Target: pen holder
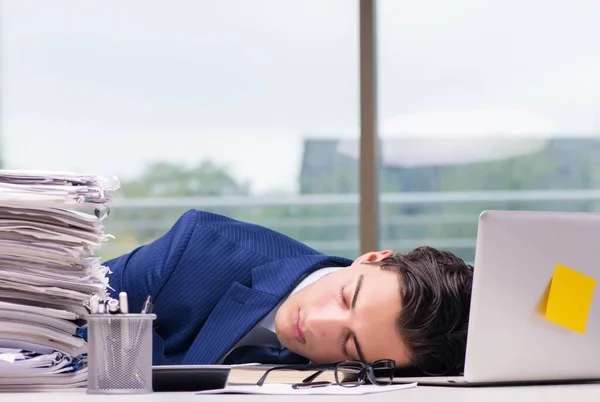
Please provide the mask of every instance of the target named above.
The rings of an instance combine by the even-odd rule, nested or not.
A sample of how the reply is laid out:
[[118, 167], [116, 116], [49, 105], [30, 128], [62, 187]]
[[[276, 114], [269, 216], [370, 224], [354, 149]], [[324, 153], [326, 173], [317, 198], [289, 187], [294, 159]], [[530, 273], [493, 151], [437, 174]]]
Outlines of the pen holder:
[[155, 314], [90, 314], [85, 317], [88, 323], [88, 383], [87, 394], [114, 394], [123, 393], [128, 394], [153, 392], [152, 383], [152, 331]]

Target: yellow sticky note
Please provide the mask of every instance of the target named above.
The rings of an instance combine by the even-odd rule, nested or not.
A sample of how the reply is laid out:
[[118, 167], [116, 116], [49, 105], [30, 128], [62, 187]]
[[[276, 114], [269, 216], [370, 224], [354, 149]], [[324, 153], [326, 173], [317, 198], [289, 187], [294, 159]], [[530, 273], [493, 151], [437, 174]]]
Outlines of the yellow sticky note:
[[597, 280], [563, 265], [558, 264], [555, 269], [550, 285], [548, 296], [548, 300], [545, 311], [545, 317], [549, 320], [557, 324], [582, 334], [585, 333], [586, 326]]

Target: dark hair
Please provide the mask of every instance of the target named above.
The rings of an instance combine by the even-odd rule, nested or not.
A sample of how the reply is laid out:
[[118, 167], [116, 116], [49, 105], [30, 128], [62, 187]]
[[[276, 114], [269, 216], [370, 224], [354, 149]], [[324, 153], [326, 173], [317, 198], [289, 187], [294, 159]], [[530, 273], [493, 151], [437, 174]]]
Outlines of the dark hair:
[[417, 248], [405, 254], [398, 253], [377, 263], [382, 269], [397, 272], [400, 283], [402, 309], [397, 319], [397, 329], [407, 347], [414, 367], [426, 375], [458, 375], [463, 371], [464, 365], [473, 273], [473, 267], [451, 253], [426, 246]]

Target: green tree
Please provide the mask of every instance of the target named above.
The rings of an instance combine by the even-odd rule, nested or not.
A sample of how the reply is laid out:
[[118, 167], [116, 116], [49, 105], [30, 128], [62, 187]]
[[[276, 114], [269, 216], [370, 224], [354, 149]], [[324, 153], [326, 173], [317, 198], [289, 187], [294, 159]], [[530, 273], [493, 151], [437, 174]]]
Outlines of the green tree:
[[[248, 195], [250, 191], [250, 184], [236, 180], [226, 168], [209, 161], [204, 161], [195, 166], [189, 167], [179, 164], [159, 161], [148, 165], [139, 177], [121, 181], [121, 188], [115, 195], [116, 199], [132, 199], [147, 198], [151, 199], [239, 195]], [[203, 208], [199, 205], [168, 207], [163, 207], [117, 208], [111, 212], [110, 217], [106, 220], [107, 232], [112, 234], [117, 238], [109, 242], [102, 252], [103, 258], [110, 258], [129, 251], [133, 248], [151, 241], [162, 235], [176, 220], [184, 212], [190, 208]], [[227, 207], [216, 207], [219, 213], [227, 214], [231, 212]]]
[[150, 197], [154, 198], [173, 197], [212, 196], [239, 195], [248, 195], [250, 191], [249, 183], [239, 183], [227, 169], [210, 161], [204, 161], [191, 168], [169, 162], [157, 162], [149, 165], [140, 177], [122, 182], [121, 194], [126, 197]]

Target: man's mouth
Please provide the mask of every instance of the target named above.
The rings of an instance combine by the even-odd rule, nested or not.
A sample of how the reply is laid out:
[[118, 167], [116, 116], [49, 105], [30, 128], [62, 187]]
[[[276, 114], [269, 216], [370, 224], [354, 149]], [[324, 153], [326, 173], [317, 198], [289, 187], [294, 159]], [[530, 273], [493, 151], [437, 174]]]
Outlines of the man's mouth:
[[306, 341], [302, 332], [299, 326], [300, 322], [300, 318], [299, 313], [294, 316], [292, 323], [291, 330], [292, 328], [292, 334], [295, 340], [301, 344], [305, 344], [307, 342]]

